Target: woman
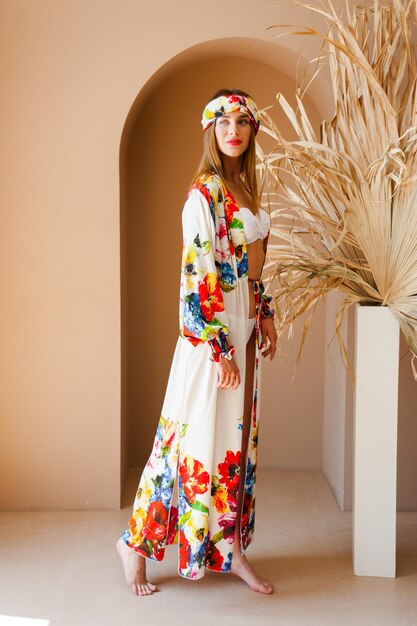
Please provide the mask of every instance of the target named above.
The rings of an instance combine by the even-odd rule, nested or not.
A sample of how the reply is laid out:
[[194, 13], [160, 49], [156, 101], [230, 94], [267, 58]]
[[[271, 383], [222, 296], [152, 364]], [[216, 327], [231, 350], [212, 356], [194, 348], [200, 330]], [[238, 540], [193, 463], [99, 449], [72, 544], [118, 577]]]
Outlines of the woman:
[[277, 337], [269, 304], [271, 297], [265, 294], [260, 280], [269, 232], [269, 215], [259, 207], [259, 195], [255, 171], [255, 137], [259, 127], [259, 115], [255, 104], [248, 94], [239, 90], [221, 90], [207, 105], [203, 113], [204, 151], [202, 160], [185, 204], [182, 217], [184, 242], [180, 296], [180, 334], [175, 352], [161, 416], [151, 454], [141, 478], [128, 529], [116, 544], [122, 560], [128, 585], [136, 595], [150, 595], [158, 588], [146, 579], [145, 557], [158, 561], [163, 558], [166, 544], [179, 543], [179, 573], [186, 578], [197, 579], [203, 576], [204, 568], [237, 574], [254, 590], [266, 594], [273, 593], [272, 584], [255, 573], [243, 554], [253, 535], [258, 425], [257, 406], [259, 402], [259, 355], [274, 357]]

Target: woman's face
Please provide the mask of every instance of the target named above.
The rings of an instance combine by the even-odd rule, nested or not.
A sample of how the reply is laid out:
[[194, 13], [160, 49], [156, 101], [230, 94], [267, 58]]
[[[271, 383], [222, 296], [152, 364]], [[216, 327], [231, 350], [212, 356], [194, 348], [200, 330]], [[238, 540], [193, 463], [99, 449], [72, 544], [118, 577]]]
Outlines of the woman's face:
[[245, 152], [249, 145], [251, 130], [251, 125], [248, 115], [239, 111], [234, 111], [223, 116], [217, 118], [215, 125], [215, 135], [220, 152], [230, 157], [239, 157]]

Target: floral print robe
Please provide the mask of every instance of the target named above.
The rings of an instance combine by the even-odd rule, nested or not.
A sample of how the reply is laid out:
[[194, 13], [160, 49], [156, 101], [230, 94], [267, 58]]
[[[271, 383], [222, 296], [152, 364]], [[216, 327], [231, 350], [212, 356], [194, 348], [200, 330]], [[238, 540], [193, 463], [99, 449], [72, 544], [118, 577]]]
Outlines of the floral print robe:
[[[179, 543], [179, 574], [193, 580], [203, 576], [205, 568], [228, 573], [231, 568], [238, 493], [245, 383], [246, 327], [249, 309], [247, 254], [243, 226], [235, 200], [216, 175], [205, 175], [195, 184], [189, 194], [183, 210], [183, 227], [184, 243], [182, 263], [180, 297], [180, 333], [174, 355], [165, 397], [152, 451], [141, 477], [129, 526], [122, 537], [130, 547], [146, 557], [159, 561], [163, 558], [166, 544]], [[250, 543], [254, 532], [256, 467], [257, 463], [260, 355], [262, 318], [273, 314], [268, 305], [271, 298], [261, 290], [257, 305], [256, 346], [252, 410], [241, 521], [241, 544], [244, 551]], [[214, 359], [232, 350], [232, 344], [242, 381], [237, 390], [217, 388], [218, 375]]]

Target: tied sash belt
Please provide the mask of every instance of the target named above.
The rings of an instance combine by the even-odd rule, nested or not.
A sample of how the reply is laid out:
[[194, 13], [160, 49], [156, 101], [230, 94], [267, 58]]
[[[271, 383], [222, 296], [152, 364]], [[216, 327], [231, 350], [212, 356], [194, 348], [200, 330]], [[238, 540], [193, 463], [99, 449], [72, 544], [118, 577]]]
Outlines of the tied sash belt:
[[261, 279], [256, 279], [248, 278], [248, 282], [250, 285], [255, 296], [255, 336], [256, 342], [259, 348], [263, 347], [262, 346], [261, 322], [262, 302], [262, 296], [265, 290], [265, 288]]

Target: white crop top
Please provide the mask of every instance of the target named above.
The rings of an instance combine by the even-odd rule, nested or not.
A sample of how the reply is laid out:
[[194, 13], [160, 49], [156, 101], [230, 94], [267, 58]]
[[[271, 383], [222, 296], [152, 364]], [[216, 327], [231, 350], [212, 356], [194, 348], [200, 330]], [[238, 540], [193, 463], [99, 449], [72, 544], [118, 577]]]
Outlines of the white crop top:
[[240, 207], [239, 212], [242, 219], [245, 238], [248, 245], [258, 239], [264, 239], [268, 234], [270, 227], [270, 215], [260, 207], [258, 214], [254, 215], [250, 209], [246, 207]]

